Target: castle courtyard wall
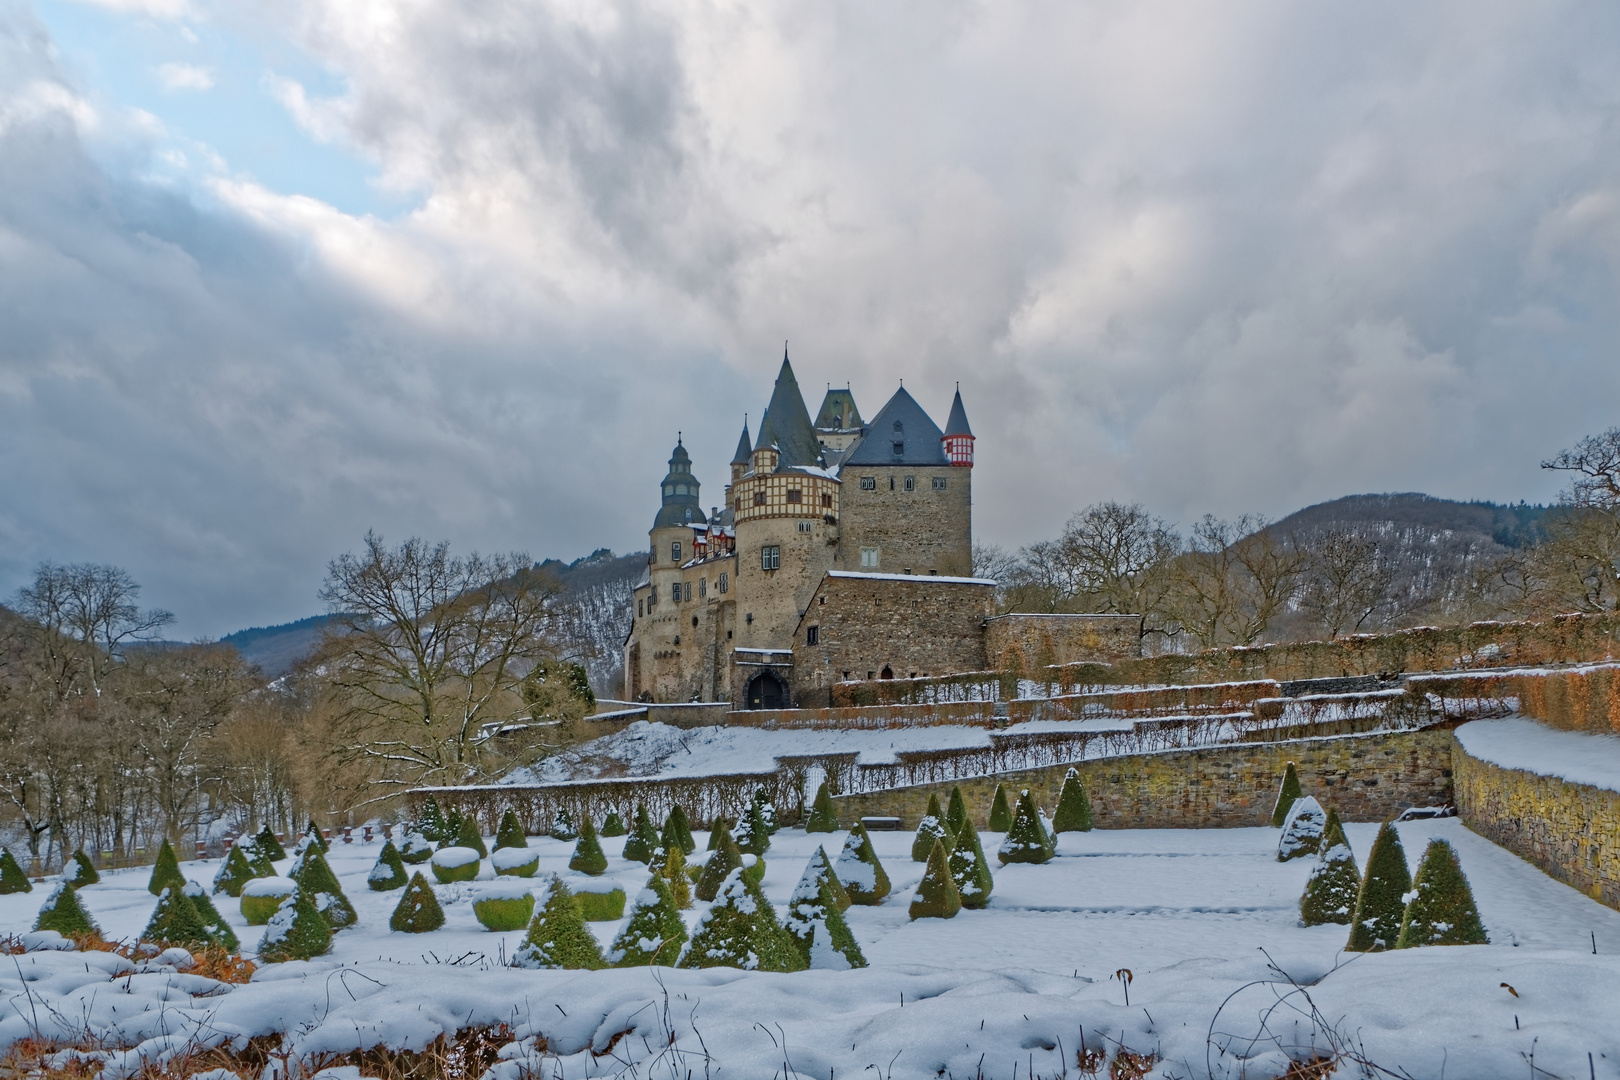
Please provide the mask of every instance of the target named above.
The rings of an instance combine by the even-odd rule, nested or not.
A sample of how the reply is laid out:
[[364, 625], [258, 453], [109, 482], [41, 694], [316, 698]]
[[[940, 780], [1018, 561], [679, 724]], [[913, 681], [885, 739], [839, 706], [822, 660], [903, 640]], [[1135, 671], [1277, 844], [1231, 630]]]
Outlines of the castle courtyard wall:
[[[848, 466], [841, 471], [840, 539], [837, 568], [842, 570], [967, 576], [972, 572], [971, 543], [971, 468], [938, 465]], [[877, 548], [878, 566], [862, 565], [861, 548]], [[862, 477], [874, 478], [875, 490], [863, 490]], [[947, 484], [943, 491], [934, 490], [934, 480], [941, 479]], [[914, 491], [905, 491], [905, 478], [914, 480]]]
[[1141, 656], [1142, 618], [1134, 615], [1060, 614], [1013, 613], [989, 619], [985, 628], [988, 666], [1007, 671], [1026, 672], [1045, 667], [1080, 662], [1112, 663]]

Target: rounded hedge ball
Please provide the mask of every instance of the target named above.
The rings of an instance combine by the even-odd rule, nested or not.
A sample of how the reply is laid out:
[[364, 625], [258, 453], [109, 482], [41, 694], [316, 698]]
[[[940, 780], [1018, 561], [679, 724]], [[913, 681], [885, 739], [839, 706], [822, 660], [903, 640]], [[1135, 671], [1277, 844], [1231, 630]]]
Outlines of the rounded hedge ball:
[[283, 877], [265, 877], [254, 879], [244, 884], [239, 901], [241, 913], [248, 924], [257, 926], [266, 925], [277, 910], [284, 899], [295, 891], [297, 885], [292, 879]]
[[491, 854], [490, 861], [497, 875], [521, 878], [533, 878], [538, 868], [540, 855], [538, 850], [526, 848], [500, 848]]
[[475, 880], [479, 872], [481, 856], [475, 848], [455, 846], [436, 850], [431, 858], [431, 868], [435, 877], [440, 883], [467, 882]]
[[473, 900], [473, 911], [479, 922], [489, 930], [497, 932], [514, 931], [524, 929], [532, 917], [535, 905], [535, 899], [528, 886], [512, 882], [499, 882], [486, 885]]

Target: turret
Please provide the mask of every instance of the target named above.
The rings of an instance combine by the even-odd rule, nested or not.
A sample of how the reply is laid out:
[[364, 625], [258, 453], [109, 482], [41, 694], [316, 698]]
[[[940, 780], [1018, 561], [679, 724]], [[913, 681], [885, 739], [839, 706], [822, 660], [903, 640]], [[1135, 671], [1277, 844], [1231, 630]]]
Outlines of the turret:
[[945, 453], [952, 466], [971, 467], [973, 463], [973, 453], [974, 439], [965, 412], [958, 385], [942, 440]]
[[731, 482], [736, 483], [749, 470], [752, 447], [746, 416], [745, 421], [737, 448], [731, 461]]

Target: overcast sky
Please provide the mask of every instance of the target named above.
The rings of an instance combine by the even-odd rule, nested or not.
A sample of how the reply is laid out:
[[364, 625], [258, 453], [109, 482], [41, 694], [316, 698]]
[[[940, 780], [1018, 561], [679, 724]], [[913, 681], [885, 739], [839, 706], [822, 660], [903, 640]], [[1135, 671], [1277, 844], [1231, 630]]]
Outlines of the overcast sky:
[[1453, 498], [1546, 500], [1558, 487], [1537, 461], [1619, 420], [1620, 8], [1611, 3], [1150, 2], [547, 3], [509, 0], [0, 0], [0, 596], [10, 596], [41, 559], [118, 563], [144, 584], [144, 601], [176, 611], [178, 636], [214, 635], [314, 614], [325, 564], [368, 530], [562, 558], [642, 546], [677, 429], [693, 453], [708, 503], [718, 503], [743, 413], [759, 418], [786, 339], [813, 412], [826, 383], [850, 383], [869, 417], [902, 380], [941, 424], [958, 380], [977, 435], [976, 536], [1013, 547], [1054, 533], [1075, 508], [1105, 498], [1140, 501], [1171, 520], [1288, 511], [1352, 492], [1418, 490]]

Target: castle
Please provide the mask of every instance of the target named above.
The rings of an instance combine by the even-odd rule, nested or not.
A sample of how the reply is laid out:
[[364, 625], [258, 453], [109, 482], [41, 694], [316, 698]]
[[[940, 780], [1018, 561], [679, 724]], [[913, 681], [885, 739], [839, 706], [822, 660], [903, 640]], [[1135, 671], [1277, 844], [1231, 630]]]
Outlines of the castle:
[[634, 589], [635, 617], [625, 648], [625, 693], [631, 701], [729, 701], [744, 709], [827, 705], [833, 682], [978, 670], [985, 666], [984, 621], [992, 615], [993, 582], [972, 578], [971, 504], [974, 439], [958, 389], [943, 432], [902, 385], [869, 423], [863, 420], [849, 389], [830, 389], [812, 422], [786, 354], [755, 439], [744, 423], [722, 506], [704, 512], [689, 453], [678, 440], [661, 487], [661, 506], [650, 531], [649, 576]]

